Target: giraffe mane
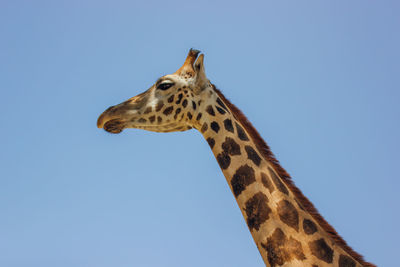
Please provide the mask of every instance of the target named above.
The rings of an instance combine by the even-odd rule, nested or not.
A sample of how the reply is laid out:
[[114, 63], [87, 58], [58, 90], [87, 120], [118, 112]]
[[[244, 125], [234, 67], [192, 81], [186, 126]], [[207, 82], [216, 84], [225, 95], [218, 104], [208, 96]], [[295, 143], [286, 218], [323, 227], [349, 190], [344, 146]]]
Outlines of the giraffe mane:
[[230, 109], [236, 120], [240, 122], [253, 140], [257, 148], [266, 160], [271, 163], [271, 164], [275, 170], [295, 196], [298, 201], [301, 205], [316, 221], [328, 234], [337, 245], [338, 245], [352, 257], [361, 264], [366, 267], [376, 267], [376, 265], [365, 261], [362, 255], [353, 250], [328, 222], [322, 217], [312, 203], [308, 200], [294, 183], [291, 177], [287, 172], [280, 164], [270, 149], [270, 148], [252, 124], [242, 112], [223, 95], [221, 91], [212, 84], [213, 89], [228, 107]]

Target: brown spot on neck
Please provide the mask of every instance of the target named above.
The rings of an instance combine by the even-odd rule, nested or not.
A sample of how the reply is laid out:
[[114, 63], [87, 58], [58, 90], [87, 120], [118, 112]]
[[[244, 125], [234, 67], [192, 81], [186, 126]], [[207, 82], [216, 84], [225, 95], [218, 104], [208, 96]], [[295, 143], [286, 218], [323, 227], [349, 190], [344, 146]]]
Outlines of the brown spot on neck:
[[269, 178], [268, 177], [264, 172], [261, 172], [261, 181], [262, 183], [269, 191], [271, 193], [275, 190], [273, 185]]
[[272, 267], [279, 266], [291, 261], [293, 259], [302, 260], [306, 259], [300, 242], [291, 237], [287, 238], [283, 231], [278, 227], [268, 239], [266, 243], [261, 243], [261, 245], [267, 252], [268, 257], [268, 261]]
[[235, 141], [235, 140], [229, 137], [226, 137], [224, 143], [222, 143], [222, 149], [228, 154], [233, 156], [235, 155], [239, 155], [241, 154], [240, 147]]
[[327, 263], [332, 263], [333, 259], [333, 256], [334, 252], [331, 248], [325, 241], [323, 238], [317, 240], [309, 242], [309, 247], [311, 251], [311, 253], [319, 259], [326, 262]]
[[216, 133], [218, 133], [218, 132], [220, 128], [219, 124], [215, 121], [211, 122], [210, 126], [212, 130]]
[[277, 203], [277, 211], [281, 220], [286, 224], [294, 229], [298, 232], [299, 230], [299, 215], [293, 204], [286, 200], [281, 200], [281, 201]]
[[250, 166], [246, 164], [238, 168], [233, 176], [231, 180], [231, 184], [233, 192], [236, 198], [244, 191], [247, 186], [255, 182], [256, 181], [255, 176], [254, 170]]
[[287, 195], [289, 194], [288, 190], [279, 177], [275, 174], [274, 170], [269, 167], [268, 168], [269, 172], [273, 181], [278, 189], [278, 190]]
[[239, 139], [241, 139], [243, 141], [248, 141], [249, 139], [243, 128], [237, 123], [234, 124], [236, 124], [237, 132]]
[[233, 122], [229, 119], [225, 119], [223, 123], [224, 123], [224, 126], [227, 131], [234, 133], [234, 129], [232, 123]]
[[248, 159], [249, 159], [257, 166], [259, 166], [261, 162], [261, 159], [256, 151], [250, 146], [245, 146], [245, 149], [247, 153], [248, 157]]
[[215, 116], [215, 113], [213, 108], [210, 104], [208, 107], [207, 105], [206, 112], [212, 116]]
[[223, 109], [217, 106], [216, 107], [217, 111], [221, 114], [222, 114], [222, 115], [226, 113], [227, 112]]
[[215, 140], [213, 138], [209, 137], [208, 139], [207, 137], [207, 141], [211, 149], [213, 148], [215, 144]]
[[266, 195], [261, 192], [258, 192], [251, 198], [245, 203], [245, 210], [247, 217], [247, 223], [250, 230], [250, 231], [254, 229], [258, 231], [262, 223], [263, 223], [269, 219], [269, 215], [271, 212], [271, 210], [268, 205], [268, 199]]
[[313, 234], [317, 231], [317, 227], [311, 220], [305, 219], [303, 221], [303, 228], [304, 232], [308, 235], [312, 235]]
[[224, 170], [228, 168], [231, 162], [230, 156], [224, 151], [219, 154], [218, 154], [216, 158], [219, 165], [222, 170]]

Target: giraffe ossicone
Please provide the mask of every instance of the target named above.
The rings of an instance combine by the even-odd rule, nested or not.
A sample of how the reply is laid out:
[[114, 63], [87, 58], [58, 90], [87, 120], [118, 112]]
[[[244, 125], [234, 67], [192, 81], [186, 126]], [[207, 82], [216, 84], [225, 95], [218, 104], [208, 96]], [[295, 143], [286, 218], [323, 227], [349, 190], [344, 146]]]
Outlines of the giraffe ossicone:
[[119, 133], [126, 128], [135, 128], [158, 132], [185, 131], [194, 128], [200, 131], [208, 143], [234, 195], [265, 264], [269, 266], [337, 266], [342, 267], [365, 266], [376, 266], [363, 260], [363, 257], [350, 248], [346, 243], [315, 209], [313, 205], [294, 184], [290, 177], [275, 158], [267, 145], [244, 115], [207, 79], [204, 66], [204, 55], [197, 50], [191, 49], [183, 65], [175, 73], [163, 76], [146, 91], [104, 111], [98, 119], [97, 126], [111, 133]]

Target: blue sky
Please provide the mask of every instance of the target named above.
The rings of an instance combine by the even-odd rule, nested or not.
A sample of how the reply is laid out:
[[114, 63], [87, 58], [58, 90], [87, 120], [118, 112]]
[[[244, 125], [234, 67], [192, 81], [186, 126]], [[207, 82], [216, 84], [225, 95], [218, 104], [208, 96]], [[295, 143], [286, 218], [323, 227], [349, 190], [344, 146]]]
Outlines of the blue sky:
[[204, 51], [207, 75], [250, 119], [303, 192], [354, 249], [379, 266], [396, 266], [399, 246], [399, 164], [400, 66], [399, 3], [395, 1], [205, 1], [199, 2], [181, 1], [16, 1], [2, 0], [0, 4], [0, 126], [0, 167], [0, 265], [12, 267], [80, 266], [264, 266], [232, 194], [205, 140], [197, 131], [163, 134], [128, 129], [119, 135], [112, 135], [96, 128], [96, 119], [104, 109], [148, 89], [158, 77], [173, 72], [181, 66], [190, 47]]

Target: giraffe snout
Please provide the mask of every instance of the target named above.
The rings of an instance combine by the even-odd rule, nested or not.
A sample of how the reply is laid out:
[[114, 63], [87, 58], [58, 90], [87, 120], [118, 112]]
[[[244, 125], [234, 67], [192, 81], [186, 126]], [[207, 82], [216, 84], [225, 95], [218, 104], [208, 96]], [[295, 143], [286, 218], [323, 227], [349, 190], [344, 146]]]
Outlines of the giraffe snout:
[[108, 132], [113, 133], [119, 133], [128, 126], [128, 122], [134, 120], [138, 113], [138, 105], [131, 99], [114, 106], [112, 106], [105, 110], [99, 117], [97, 121], [97, 127], [102, 128]]
[[117, 114], [115, 106], [112, 106], [102, 113], [99, 117], [97, 121], [97, 127], [100, 128], [104, 128], [107, 132], [114, 133], [120, 133], [125, 128], [126, 124], [124, 120], [119, 116]]

